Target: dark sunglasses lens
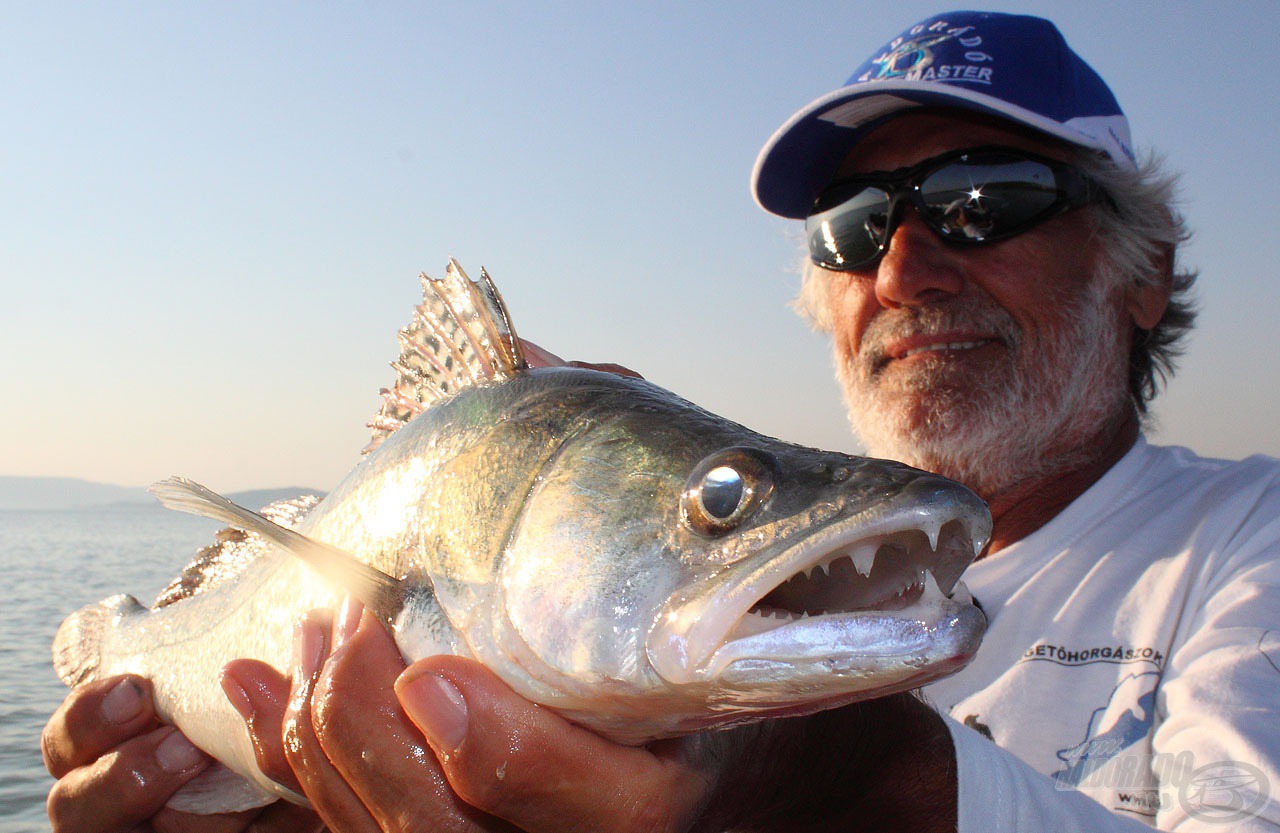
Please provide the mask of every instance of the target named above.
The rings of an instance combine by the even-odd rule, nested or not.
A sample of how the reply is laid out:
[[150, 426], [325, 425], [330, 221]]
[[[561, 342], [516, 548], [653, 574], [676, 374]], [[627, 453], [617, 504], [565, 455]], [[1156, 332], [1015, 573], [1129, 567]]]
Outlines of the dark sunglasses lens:
[[925, 208], [925, 220], [945, 237], [977, 242], [1016, 234], [1034, 224], [1059, 206], [1062, 196], [1054, 170], [1040, 161], [1024, 160], [975, 162], [958, 161], [943, 167], [927, 176], [920, 185], [919, 196]]
[[805, 222], [811, 259], [819, 265], [838, 270], [855, 268], [874, 259], [882, 249], [889, 220], [890, 197], [883, 189], [867, 187], [852, 193], [833, 207], [809, 216]]

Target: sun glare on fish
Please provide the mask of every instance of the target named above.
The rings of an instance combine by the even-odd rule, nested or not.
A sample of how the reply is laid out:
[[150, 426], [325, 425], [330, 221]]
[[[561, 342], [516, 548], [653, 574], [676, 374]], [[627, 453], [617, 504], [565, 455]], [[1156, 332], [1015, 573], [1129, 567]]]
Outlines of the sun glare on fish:
[[380, 492], [376, 501], [372, 502], [363, 518], [364, 527], [371, 538], [379, 539], [398, 534], [403, 529], [404, 519], [411, 512], [423, 491], [423, 487], [427, 474], [425, 466], [418, 460], [413, 460], [399, 472], [397, 477], [388, 477], [380, 487]]

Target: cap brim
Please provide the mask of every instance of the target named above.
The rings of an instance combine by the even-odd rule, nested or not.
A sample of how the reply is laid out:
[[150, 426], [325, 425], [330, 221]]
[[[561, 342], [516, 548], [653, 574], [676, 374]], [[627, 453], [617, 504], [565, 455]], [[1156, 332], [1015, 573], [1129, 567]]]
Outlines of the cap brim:
[[1033, 129], [1065, 142], [1115, 156], [1114, 149], [1097, 139], [1061, 123], [983, 93], [960, 87], [944, 87], [935, 82], [895, 80], [848, 85], [813, 101], [781, 126], [765, 144], [757, 159], [752, 177], [752, 189], [759, 206], [774, 214], [797, 219], [807, 216], [820, 191], [829, 184], [850, 150], [874, 127], [886, 118], [905, 109], [920, 107], [943, 107], [960, 108], [996, 116]]

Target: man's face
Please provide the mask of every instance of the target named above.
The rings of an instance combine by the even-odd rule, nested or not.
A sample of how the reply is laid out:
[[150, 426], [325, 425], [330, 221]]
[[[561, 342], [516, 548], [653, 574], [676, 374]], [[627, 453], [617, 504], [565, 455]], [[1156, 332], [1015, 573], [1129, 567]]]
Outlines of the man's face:
[[[1120, 293], [1110, 280], [1096, 280], [1098, 255], [1088, 211], [1070, 211], [1015, 237], [986, 246], [951, 247], [926, 228], [914, 210], [907, 207], [881, 261], [851, 273], [824, 273], [838, 370], [854, 425], [873, 455], [897, 458], [960, 479], [986, 496], [1055, 466], [1070, 465], [1126, 406], [1127, 322]], [[937, 113], [898, 116], [871, 133], [838, 175], [896, 170], [952, 150], [996, 143], [1066, 160], [1061, 148], [993, 122]]]

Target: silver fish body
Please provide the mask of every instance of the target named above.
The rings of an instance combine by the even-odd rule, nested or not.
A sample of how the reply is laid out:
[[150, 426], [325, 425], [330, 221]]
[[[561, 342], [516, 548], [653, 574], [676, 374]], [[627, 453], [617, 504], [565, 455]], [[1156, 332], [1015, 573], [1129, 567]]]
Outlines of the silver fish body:
[[[981, 500], [951, 481], [894, 463], [804, 448], [757, 434], [644, 381], [584, 369], [516, 367], [512, 374], [458, 385], [396, 429], [296, 526], [297, 540], [318, 543], [389, 578], [399, 601], [380, 610], [407, 661], [445, 652], [475, 657], [523, 694], [612, 739], [631, 744], [775, 716], [802, 714], [918, 686], [963, 667], [977, 649], [986, 622], [957, 579], [990, 534], [990, 518]], [[267, 527], [244, 565], [187, 598], [150, 610], [120, 596], [72, 616], [59, 633], [54, 659], [69, 684], [129, 670], [152, 679], [160, 713], [226, 766], [195, 785], [174, 806], [213, 813], [293, 796], [258, 772], [243, 724], [220, 691], [217, 672], [230, 659], [250, 656], [287, 669], [293, 623], [309, 608], [335, 606], [350, 585], [303, 564], [296, 541]]]

